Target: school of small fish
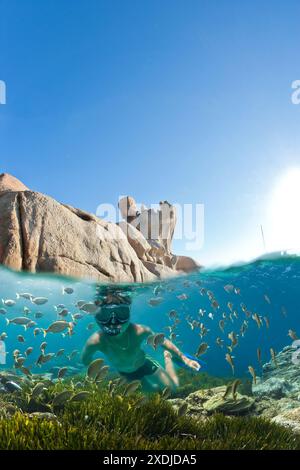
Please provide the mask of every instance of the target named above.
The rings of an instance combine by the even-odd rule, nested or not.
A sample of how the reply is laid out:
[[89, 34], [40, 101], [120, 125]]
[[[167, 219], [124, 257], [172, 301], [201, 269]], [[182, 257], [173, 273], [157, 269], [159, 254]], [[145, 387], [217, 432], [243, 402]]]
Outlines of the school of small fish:
[[[206, 355], [211, 347], [207, 338], [212, 330], [218, 332], [212, 342], [223, 351], [224, 360], [232, 374], [235, 375], [235, 365], [238, 358], [239, 345], [244, 339], [250, 327], [260, 330], [268, 330], [272, 322], [270, 312], [251, 311], [243, 300], [243, 293], [238, 286], [231, 284], [224, 284], [224, 290], [230, 299], [222, 306], [214, 292], [199, 281], [184, 280], [182, 293], [169, 284], [158, 285], [152, 290], [148, 305], [154, 308], [163, 306], [166, 294], [172, 294], [180, 306], [176, 309], [171, 309], [166, 316], [167, 325], [163, 329], [148, 336], [146, 342], [155, 352], [169, 340], [181, 349], [183, 344], [179, 327], [183, 322], [199, 340], [197, 348], [191, 352], [196, 359]], [[84, 319], [90, 317], [91, 321], [84, 327], [88, 332], [97, 327], [93, 318], [99, 310], [99, 303], [83, 299], [72, 301], [72, 308], [66, 306], [67, 300], [50, 307], [49, 297], [43, 296], [36, 296], [28, 292], [17, 292], [14, 298], [1, 298], [0, 316], [4, 318], [7, 328], [0, 333], [0, 341], [6, 342], [7, 338], [15, 337], [18, 348], [9, 353], [13, 360], [13, 368], [30, 379], [35, 368], [40, 368], [49, 363], [54, 364], [61, 359], [70, 361], [80, 361], [80, 351], [76, 349], [68, 352], [67, 342], [76, 332], [77, 326]], [[95, 359], [87, 369], [87, 379], [99, 384], [109, 371], [109, 367], [105, 365], [103, 359]], [[261, 368], [264, 360], [262, 352], [266, 345], [262, 344], [263, 348], [259, 346], [253, 353], [257, 366], [249, 365], [247, 371], [251, 376], [254, 384], [257, 380], [256, 367]], [[199, 304], [204, 304], [193, 313], [187, 308], [190, 295], [187, 291], [191, 286], [195, 290], [196, 286]], [[60, 347], [54, 351], [48, 351], [47, 339], [53, 335], [61, 335]], [[56, 318], [45, 327], [41, 327], [40, 322], [45, 322], [46, 314], [43, 310], [42, 306], [52, 309]], [[60, 394], [55, 399], [55, 405], [66, 400], [78, 401], [82, 399], [83, 395], [71, 396]], [[61, 288], [61, 294], [65, 299], [75, 297], [76, 292], [75, 288], [69, 286]], [[62, 381], [69, 371], [69, 367], [58, 364], [56, 378]], [[276, 351], [270, 344], [269, 349], [269, 359], [277, 368]], [[287, 328], [287, 335], [293, 341], [298, 339], [297, 331]], [[273, 304], [269, 294], [262, 294], [266, 309]], [[129, 394], [138, 389], [140, 384], [132, 383], [124, 393]], [[33, 346], [30, 341], [30, 337], [41, 337], [40, 347]], [[231, 393], [235, 397], [239, 382], [233, 382], [232, 388], [225, 395]], [[281, 306], [280, 312], [286, 319], [288, 315], [285, 306]], [[169, 396], [169, 391], [165, 390], [162, 396]], [[115, 386], [111, 383], [111, 392]], [[33, 392], [38, 393], [39, 388]], [[18, 306], [22, 301], [22, 307]]]

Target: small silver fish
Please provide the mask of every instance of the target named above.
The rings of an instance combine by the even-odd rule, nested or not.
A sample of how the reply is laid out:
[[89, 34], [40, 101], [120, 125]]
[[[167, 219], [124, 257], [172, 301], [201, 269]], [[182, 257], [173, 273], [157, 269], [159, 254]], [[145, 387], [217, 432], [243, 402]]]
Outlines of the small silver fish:
[[256, 379], [256, 373], [253, 367], [251, 366], [252, 365], [248, 366], [248, 369], [253, 379], [254, 384], [256, 385], [257, 380]]
[[229, 364], [231, 367], [233, 375], [234, 373], [234, 366], [233, 357], [228, 353], [226, 353], [225, 358], [226, 360]]
[[40, 382], [34, 386], [34, 387], [31, 392], [31, 397], [34, 398], [38, 397], [40, 395], [45, 391], [47, 390], [44, 383]]
[[5, 299], [7, 300], [2, 299], [3, 306], [4, 304], [7, 307], [12, 307], [16, 305], [16, 302], [15, 301], [10, 299]]
[[224, 290], [228, 293], [230, 293], [234, 290], [234, 286], [230, 284], [228, 284], [224, 286]]
[[73, 392], [69, 390], [65, 390], [59, 393], [53, 398], [52, 405], [54, 407], [60, 406], [67, 402], [72, 397], [73, 393]]
[[62, 379], [65, 375], [67, 373], [68, 369], [67, 367], [63, 367], [59, 369], [58, 374], [58, 379]]
[[33, 349], [33, 347], [28, 347], [25, 352], [26, 357], [30, 355], [32, 353]]
[[187, 300], [188, 298], [188, 296], [184, 293], [179, 295], [176, 297], [180, 300]]
[[93, 303], [86, 303], [80, 307], [80, 310], [84, 311], [84, 312], [92, 314], [97, 312], [99, 309], [99, 307]]
[[74, 395], [70, 400], [70, 402], [78, 402], [83, 401], [87, 399], [91, 396], [91, 392], [87, 391], [81, 391]]
[[136, 392], [141, 385], [141, 382], [139, 380], [135, 380], [135, 381], [130, 382], [126, 387], [123, 393], [123, 396], [128, 396]]
[[63, 317], [64, 317], [68, 316], [69, 312], [69, 310], [65, 308], [64, 309], [58, 312], [58, 316]]
[[62, 289], [62, 293], [65, 294], [66, 294], [70, 295], [74, 293], [74, 289], [70, 287], [65, 287]]
[[18, 299], [22, 298], [27, 300], [31, 300], [32, 296], [33, 298], [32, 294], [28, 293], [16, 293], [16, 298]]
[[48, 302], [48, 298], [44, 297], [33, 297], [35, 298], [31, 298], [31, 302], [36, 305], [43, 305], [47, 303]]
[[102, 366], [97, 375], [95, 381], [97, 382], [101, 381], [103, 377], [107, 374], [109, 370], [109, 366], [105, 365], [103, 366]]
[[165, 337], [164, 333], [158, 333], [154, 335], [153, 342], [153, 346], [155, 350], [156, 350], [158, 346], [164, 343]]
[[66, 330], [67, 329], [73, 329], [73, 323], [62, 320], [58, 320], [58, 321], [53, 322], [48, 328], [43, 330], [44, 335], [45, 337], [48, 333], [52, 333], [55, 334], [60, 333]]
[[40, 350], [43, 352], [45, 352], [45, 350], [47, 346], [47, 342], [42, 342], [40, 346]]
[[171, 395], [171, 389], [169, 387], [165, 387], [162, 392], [161, 396], [163, 397], [161, 398], [168, 399]]
[[74, 350], [68, 355], [70, 356], [67, 356], [69, 360], [70, 361], [76, 357], [78, 355], [79, 351], [78, 350]]
[[163, 301], [164, 299], [161, 297], [154, 297], [156, 298], [151, 298], [148, 302], [148, 304], [154, 307], [155, 306], [156, 306], [160, 305]]
[[12, 319], [6, 319], [7, 326], [8, 325], [12, 323], [18, 325], [23, 325], [23, 326], [28, 324], [31, 320], [27, 317], [16, 317]]
[[84, 316], [84, 315], [80, 313], [76, 313], [72, 315], [71, 316], [73, 320], [79, 320], [85, 317]]
[[197, 357], [199, 357], [207, 352], [207, 350], [209, 347], [210, 346], [206, 343], [201, 343], [199, 346], [195, 355]]
[[294, 341], [298, 340], [298, 337], [295, 331], [290, 329], [288, 331], [288, 336]]
[[87, 371], [87, 375], [89, 379], [95, 379], [103, 366], [104, 360], [100, 358], [101, 359], [95, 359], [89, 366]]
[[36, 362], [37, 367], [38, 366], [42, 366], [41, 365], [46, 363], [50, 361], [55, 355], [54, 353], [50, 353], [46, 354], [46, 355], [42, 353], [38, 358]]

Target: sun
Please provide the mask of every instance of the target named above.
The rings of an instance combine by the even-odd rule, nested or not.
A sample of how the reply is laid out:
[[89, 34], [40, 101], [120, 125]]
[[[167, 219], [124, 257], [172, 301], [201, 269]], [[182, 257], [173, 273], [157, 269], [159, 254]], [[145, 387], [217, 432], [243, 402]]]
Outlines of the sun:
[[267, 212], [267, 230], [266, 245], [268, 251], [279, 250], [292, 250], [299, 251], [300, 247], [300, 167], [298, 168], [291, 168], [284, 173], [279, 179], [272, 192], [269, 202]]

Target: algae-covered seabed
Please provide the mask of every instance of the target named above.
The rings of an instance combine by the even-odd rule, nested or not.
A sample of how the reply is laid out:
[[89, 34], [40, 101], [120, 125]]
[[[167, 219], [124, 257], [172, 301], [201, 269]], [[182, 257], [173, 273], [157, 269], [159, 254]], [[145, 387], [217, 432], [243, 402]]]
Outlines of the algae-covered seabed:
[[[193, 419], [187, 413], [186, 409], [175, 410], [168, 401], [157, 394], [146, 397], [138, 392], [126, 397], [124, 385], [112, 390], [111, 384], [103, 383], [100, 388], [91, 382], [84, 381], [76, 385], [76, 391], [73, 383], [69, 382], [52, 385], [45, 383], [45, 388], [40, 395], [33, 399], [31, 390], [25, 388], [20, 395], [4, 396], [1, 401], [0, 438], [0, 449], [23, 450], [87, 449], [94, 450], [128, 450], [132, 449], [157, 450], [179, 449], [184, 450], [221, 449], [300, 449], [300, 437], [285, 428], [263, 418], [251, 417], [231, 417], [220, 414], [215, 414], [204, 420]], [[53, 398], [68, 389], [73, 396], [83, 390], [90, 392], [84, 401], [69, 401], [57, 406], [53, 405]]]
[[[300, 437], [298, 433], [269, 420], [284, 410], [297, 410], [299, 406], [300, 381], [296, 369], [290, 368], [289, 350], [278, 353], [291, 342], [287, 332], [299, 330], [299, 297], [300, 264], [298, 257], [284, 257], [279, 259], [258, 261], [253, 263], [211, 272], [207, 271], [153, 285], [136, 285], [129, 287], [133, 300], [132, 321], [149, 325], [155, 332], [167, 331], [174, 320], [168, 314], [172, 309], [177, 311], [179, 320], [174, 341], [184, 352], [195, 354], [201, 341], [210, 345], [203, 357], [207, 365], [205, 371], [199, 374], [179, 369], [180, 386], [172, 397], [166, 393], [145, 395], [139, 390], [133, 391], [121, 382], [113, 370], [95, 382], [80, 362], [80, 351], [91, 332], [90, 328], [93, 318], [89, 315], [77, 320], [72, 337], [33, 335], [35, 328], [45, 329], [58, 315], [57, 304], [65, 304], [70, 322], [78, 309], [78, 301], [82, 298], [87, 301], [94, 300], [95, 286], [70, 279], [16, 274], [6, 270], [0, 270], [0, 298], [17, 302], [12, 306], [3, 304], [0, 319], [1, 335], [5, 342], [8, 362], [0, 368], [0, 449], [158, 449], [300, 449]], [[56, 353], [62, 347], [65, 353], [59, 358], [54, 354], [50, 361], [38, 368], [35, 363], [41, 352], [40, 346], [46, 339], [48, 352]], [[36, 324], [24, 331], [22, 326], [12, 324], [6, 325], [8, 320], [25, 313]], [[48, 297], [47, 305], [37, 306], [15, 294], [29, 291], [35, 296]], [[250, 364], [256, 371], [260, 395], [253, 395], [252, 378], [247, 368]], [[237, 379], [241, 379], [236, 395], [230, 394], [224, 398], [226, 386]], [[234, 374], [224, 355], [231, 347], [234, 360]], [[61, 294], [66, 285], [75, 289], [72, 295]], [[57, 372], [66, 366], [69, 372], [60, 379]], [[273, 364], [270, 355], [271, 348], [276, 352], [277, 363]], [[149, 303], [152, 297], [161, 298], [155, 307]], [[16, 365], [16, 358], [21, 358], [23, 369]], [[30, 346], [34, 350], [29, 356], [24, 353]], [[257, 357], [257, 347], [261, 350], [261, 364]], [[232, 331], [237, 336], [237, 344], [233, 344]], [[287, 377], [292, 377], [294, 385], [290, 387]], [[157, 351], [150, 351], [158, 360]], [[215, 343], [217, 338], [222, 339], [222, 344]], [[264, 391], [264, 378], [268, 379]], [[21, 334], [23, 343], [17, 339]]]
[[[183, 450], [204, 450], [251, 449], [256, 450], [277, 449], [300, 450], [300, 435], [263, 417], [257, 417], [252, 406], [254, 401], [252, 397], [246, 395], [248, 384], [247, 380], [239, 386], [239, 392], [235, 400], [230, 397], [220, 401], [225, 413], [205, 409], [202, 404], [206, 398], [206, 404], [220, 392], [223, 398], [226, 386], [232, 382], [232, 378], [223, 378], [210, 376], [206, 373], [195, 375], [183, 370], [179, 372], [181, 385], [173, 396], [168, 396], [166, 390], [160, 394], [142, 394], [139, 390], [131, 393], [130, 385], [122, 383], [116, 375], [108, 373], [105, 378], [96, 380], [91, 374], [75, 376], [54, 382], [40, 375], [28, 380], [22, 380], [22, 389], [3, 394], [0, 399], [0, 449], [17, 450]], [[8, 372], [2, 376], [10, 379], [15, 378]]]

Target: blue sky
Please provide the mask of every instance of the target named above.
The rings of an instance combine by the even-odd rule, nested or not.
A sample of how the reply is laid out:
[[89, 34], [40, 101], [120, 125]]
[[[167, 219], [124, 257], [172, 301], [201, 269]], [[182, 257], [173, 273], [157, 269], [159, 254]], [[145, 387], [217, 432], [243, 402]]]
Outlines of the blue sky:
[[[266, 225], [268, 201], [278, 179], [289, 169], [300, 166], [300, 107], [291, 103], [291, 82], [300, 78], [299, 33], [300, 1], [166, 0], [0, 0], [0, 77], [7, 85], [7, 105], [0, 105], [0, 172], [12, 173], [33, 189], [46, 193], [63, 202], [94, 212], [101, 202], [116, 203], [119, 195], [130, 194], [148, 205], [164, 199], [183, 204], [203, 203], [205, 207], [205, 242], [202, 250], [188, 253], [205, 263], [219, 262], [251, 256], [261, 250], [260, 223]], [[185, 241], [175, 241], [174, 251], [185, 252]], [[266, 235], [271, 236], [272, 225]]]

